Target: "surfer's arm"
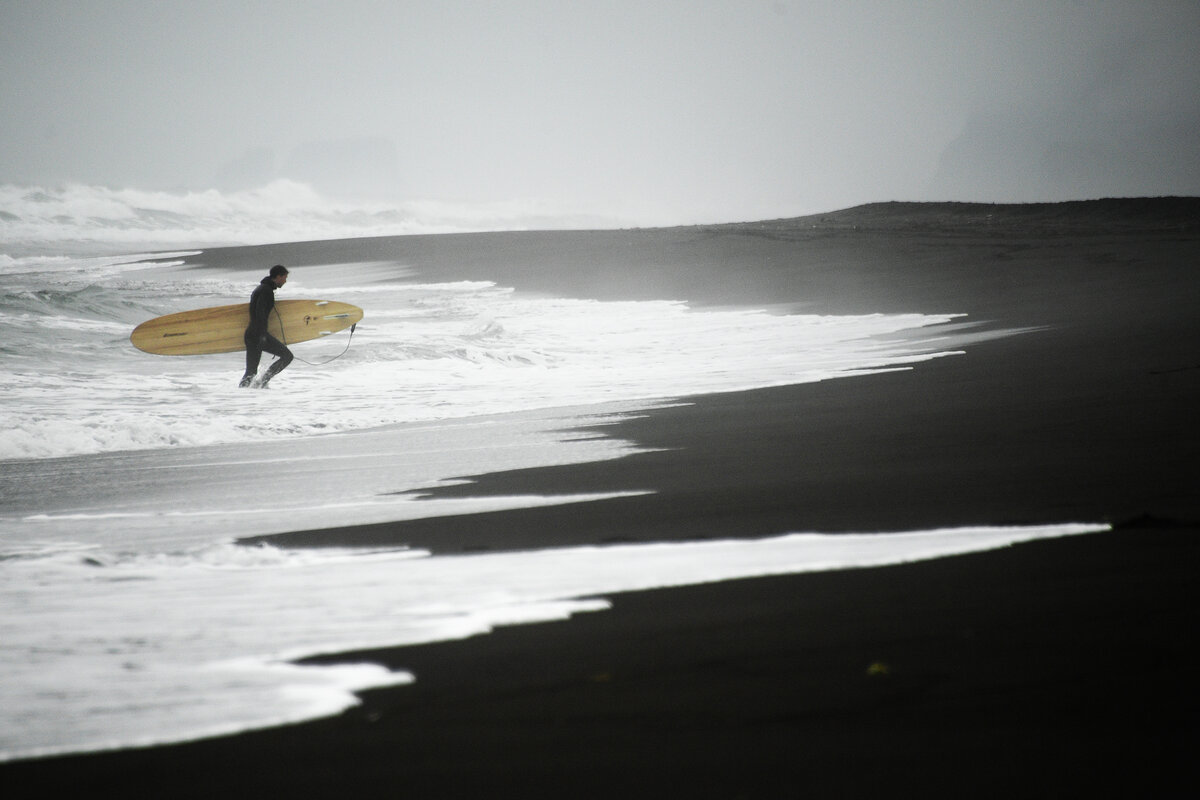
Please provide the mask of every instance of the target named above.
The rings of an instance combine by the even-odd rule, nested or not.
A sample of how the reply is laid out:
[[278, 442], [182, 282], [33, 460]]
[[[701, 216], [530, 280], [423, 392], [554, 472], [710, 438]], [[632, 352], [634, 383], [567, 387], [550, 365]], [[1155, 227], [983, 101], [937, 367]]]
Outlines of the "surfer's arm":
[[268, 320], [273, 298], [265, 291], [259, 288], [252, 293], [249, 307], [250, 319], [248, 332], [260, 335], [267, 333]]

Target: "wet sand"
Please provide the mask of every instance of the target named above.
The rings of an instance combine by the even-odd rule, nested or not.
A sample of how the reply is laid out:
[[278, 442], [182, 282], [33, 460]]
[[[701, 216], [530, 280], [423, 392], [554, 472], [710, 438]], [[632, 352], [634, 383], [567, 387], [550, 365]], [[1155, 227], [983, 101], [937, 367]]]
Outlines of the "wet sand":
[[338, 718], [192, 744], [3, 765], [6, 782], [47, 793], [87, 786], [135, 796], [391, 794], [424, 797], [526, 794], [576, 797], [989, 796], [1165, 796], [1193, 777], [1198, 711], [1191, 656], [1199, 630], [1194, 573], [1200, 515], [1200, 442], [1194, 417], [1200, 398], [1200, 203], [1192, 199], [1012, 207], [886, 204], [803, 220], [647, 231], [490, 234], [244, 248], [196, 257], [252, 265], [384, 258], [412, 263], [422, 278], [487, 279], [522, 290], [611, 298], [654, 296], [711, 305], [761, 304], [820, 313], [963, 312], [986, 329], [1032, 328], [902, 372], [694, 398], [593, 432], [663, 449], [614, 461], [474, 476], [433, 496], [652, 490], [652, 494], [579, 504], [270, 536], [280, 546], [407, 544], [446, 553], [603, 543], [768, 535], [792, 531], [886, 531], [968, 524], [1108, 521], [1115, 531], [909, 565], [755, 580], [614, 596], [612, 609], [456, 642], [339, 656], [413, 671], [415, 685], [366, 693], [363, 705]]

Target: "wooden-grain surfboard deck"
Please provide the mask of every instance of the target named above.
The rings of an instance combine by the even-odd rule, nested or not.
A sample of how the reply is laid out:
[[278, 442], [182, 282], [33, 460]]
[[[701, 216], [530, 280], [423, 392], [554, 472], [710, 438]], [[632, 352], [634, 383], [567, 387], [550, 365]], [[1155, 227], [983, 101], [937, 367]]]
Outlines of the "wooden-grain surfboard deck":
[[[249, 323], [249, 303], [199, 309], [161, 316], [142, 323], [135, 328], [130, 338], [135, 347], [149, 353], [167, 355], [195, 355], [233, 352], [245, 350], [244, 333]], [[276, 301], [275, 311], [270, 314], [268, 330], [276, 338], [288, 345], [319, 338], [348, 328], [363, 319], [363, 310], [353, 305], [334, 301], [291, 299]]]

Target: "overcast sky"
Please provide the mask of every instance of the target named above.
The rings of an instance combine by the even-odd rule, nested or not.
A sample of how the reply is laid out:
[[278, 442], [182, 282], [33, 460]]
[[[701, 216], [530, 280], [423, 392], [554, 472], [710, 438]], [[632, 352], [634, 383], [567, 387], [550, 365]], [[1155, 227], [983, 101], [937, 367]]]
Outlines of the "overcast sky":
[[1200, 2], [1021, 0], [935, 2], [770, 0], [359, 1], [0, 0], [0, 183], [52, 186], [70, 181], [121, 188], [233, 191], [284, 178], [308, 182], [329, 197], [497, 202], [519, 198], [650, 223], [728, 220], [818, 212], [876, 200], [1054, 200], [1111, 195], [1200, 194]]

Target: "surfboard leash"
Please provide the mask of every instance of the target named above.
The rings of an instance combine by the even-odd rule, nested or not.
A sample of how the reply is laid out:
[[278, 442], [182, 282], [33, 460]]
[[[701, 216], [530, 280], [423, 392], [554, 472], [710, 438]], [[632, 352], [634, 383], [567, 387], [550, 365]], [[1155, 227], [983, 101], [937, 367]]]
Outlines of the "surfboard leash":
[[[353, 323], [350, 328], [350, 333], [345, 347], [343, 351], [321, 362], [312, 362], [302, 358], [293, 353], [293, 358], [305, 364], [313, 366], [320, 366], [325, 365], [339, 358], [347, 352], [353, 337], [357, 323]], [[284, 345], [288, 346], [286, 335], [282, 320], [277, 308], [272, 309], [279, 323], [281, 335], [281, 340]]]

